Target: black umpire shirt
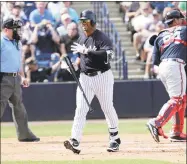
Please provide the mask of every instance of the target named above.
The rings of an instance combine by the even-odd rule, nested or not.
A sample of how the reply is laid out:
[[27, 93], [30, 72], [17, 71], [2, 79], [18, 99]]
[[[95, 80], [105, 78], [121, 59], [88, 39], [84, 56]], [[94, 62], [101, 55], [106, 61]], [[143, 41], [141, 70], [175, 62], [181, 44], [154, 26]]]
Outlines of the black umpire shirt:
[[[86, 56], [85, 54], [80, 55], [80, 68], [81, 72], [90, 73], [92, 73], [98, 71], [105, 71], [109, 69], [110, 69], [110, 64], [105, 64], [107, 61], [107, 56], [105, 51], [104, 53], [106, 54], [102, 55], [90, 55], [89, 52]], [[98, 49], [95, 51], [102, 50], [112, 50], [112, 44], [110, 40], [104, 33], [97, 29], [96, 29], [92, 35], [87, 37], [84, 33], [82, 33], [77, 41], [80, 45], [86, 44], [84, 45], [88, 48], [90, 48], [91, 46], [92, 50], [94, 46]]]

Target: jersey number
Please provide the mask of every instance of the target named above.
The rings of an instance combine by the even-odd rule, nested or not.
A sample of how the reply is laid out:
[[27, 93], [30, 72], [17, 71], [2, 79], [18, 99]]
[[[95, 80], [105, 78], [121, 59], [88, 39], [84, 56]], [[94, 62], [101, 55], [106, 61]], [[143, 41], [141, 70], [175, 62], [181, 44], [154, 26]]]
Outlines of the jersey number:
[[175, 42], [173, 43], [179, 44], [180, 42], [174, 40], [178, 39], [176, 40], [181, 40], [180, 33], [180, 28], [177, 28], [175, 32], [173, 33], [167, 33], [169, 34], [163, 37], [163, 44], [164, 48], [168, 46], [172, 43]]

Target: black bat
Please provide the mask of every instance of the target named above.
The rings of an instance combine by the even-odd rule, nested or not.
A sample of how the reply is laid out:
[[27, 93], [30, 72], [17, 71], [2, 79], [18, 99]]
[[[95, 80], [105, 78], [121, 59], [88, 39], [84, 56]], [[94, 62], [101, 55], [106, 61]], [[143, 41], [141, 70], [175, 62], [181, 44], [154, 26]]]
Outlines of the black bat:
[[79, 87], [83, 94], [83, 96], [89, 108], [89, 113], [92, 113], [94, 110], [91, 106], [87, 98], [83, 89], [79, 80], [76, 75], [76, 72], [73, 65], [72, 66], [72, 62], [71, 62], [69, 57], [67, 56], [64, 57], [66, 63], [69, 67], [70, 71], [72, 75]]

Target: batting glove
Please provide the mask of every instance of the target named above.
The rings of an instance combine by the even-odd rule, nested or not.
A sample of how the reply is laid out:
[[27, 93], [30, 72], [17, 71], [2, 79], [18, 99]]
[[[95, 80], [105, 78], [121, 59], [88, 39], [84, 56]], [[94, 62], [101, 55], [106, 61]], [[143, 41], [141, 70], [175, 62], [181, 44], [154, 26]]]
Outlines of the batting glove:
[[73, 52], [73, 54], [81, 53], [82, 54], [88, 54], [88, 50], [84, 44], [83, 45], [77, 44], [79, 43], [74, 42], [74, 45], [71, 45], [71, 49]]
[[114, 51], [110, 50], [109, 50], [106, 51], [107, 55], [107, 61], [103, 63], [108, 64], [114, 57], [115, 56]]
[[91, 51], [96, 51], [98, 49], [94, 46], [92, 49], [91, 45], [88, 49]]

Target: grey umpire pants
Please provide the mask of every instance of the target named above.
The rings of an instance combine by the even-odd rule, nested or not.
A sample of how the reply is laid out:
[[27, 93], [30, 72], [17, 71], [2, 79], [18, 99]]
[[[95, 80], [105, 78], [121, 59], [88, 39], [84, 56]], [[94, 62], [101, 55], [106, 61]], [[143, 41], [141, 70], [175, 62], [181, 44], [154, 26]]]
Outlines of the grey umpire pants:
[[13, 120], [15, 125], [18, 138], [19, 139], [24, 139], [29, 138], [29, 139], [37, 137], [30, 131], [30, 130], [28, 127], [28, 121], [27, 114], [26, 110], [22, 101], [22, 90], [20, 85], [21, 79], [19, 75], [16, 77], [4, 75], [0, 75], [0, 99], [1, 119], [2, 117], [5, 109], [8, 102], [9, 102], [9, 106], [12, 108], [12, 112]]

